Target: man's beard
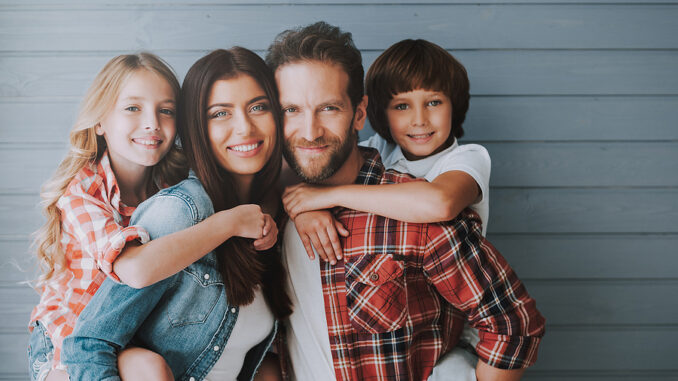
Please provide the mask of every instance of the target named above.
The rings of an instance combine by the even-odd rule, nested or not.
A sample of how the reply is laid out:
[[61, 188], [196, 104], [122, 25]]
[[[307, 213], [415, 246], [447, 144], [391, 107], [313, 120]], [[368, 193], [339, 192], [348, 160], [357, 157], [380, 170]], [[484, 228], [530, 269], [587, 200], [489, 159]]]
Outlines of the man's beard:
[[[343, 140], [341, 137], [321, 137], [311, 142], [305, 139], [298, 139], [294, 141], [289, 141], [285, 140], [283, 147], [283, 155], [288, 163], [298, 175], [302, 178], [304, 182], [312, 184], [318, 184], [334, 175], [343, 165], [346, 161], [357, 143], [357, 139], [358, 135], [355, 129], [349, 128], [347, 135]], [[321, 157], [315, 158], [304, 166], [297, 159], [294, 154], [294, 148], [298, 146], [305, 147], [316, 147], [326, 145], [329, 147], [329, 152], [324, 153]]]

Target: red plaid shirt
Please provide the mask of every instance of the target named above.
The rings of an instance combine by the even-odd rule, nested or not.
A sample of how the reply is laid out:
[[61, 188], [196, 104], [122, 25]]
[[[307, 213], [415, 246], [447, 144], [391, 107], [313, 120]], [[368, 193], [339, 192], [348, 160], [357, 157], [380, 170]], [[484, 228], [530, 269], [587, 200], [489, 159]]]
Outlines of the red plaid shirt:
[[118, 276], [113, 272], [113, 263], [128, 241], [138, 239], [145, 243], [149, 240], [148, 233], [141, 227], [127, 226], [135, 208], [125, 206], [120, 199], [120, 192], [106, 152], [97, 164], [85, 167], [78, 172], [58, 201], [57, 206], [61, 213], [61, 225], [62, 231], [61, 244], [66, 256], [68, 268], [51, 279], [41, 287], [41, 301], [32, 311], [31, 322], [38, 321], [45, 327], [55, 348], [53, 367], [64, 369], [60, 364], [60, 352], [63, 339], [72, 332], [77, 318], [107, 276], [119, 282]]
[[[320, 264], [327, 323], [336, 380], [427, 380], [439, 358], [457, 344], [465, 319], [480, 332], [480, 341], [476, 348], [479, 357], [491, 366], [506, 369], [523, 368], [535, 363], [545, 321], [536, 308], [535, 302], [505, 260], [482, 235], [480, 218], [468, 209], [452, 222], [432, 224], [412, 224], [353, 210], [339, 209], [337, 217], [352, 234], [343, 240], [344, 260], [333, 266], [326, 262]], [[387, 184], [413, 181], [412, 176], [385, 170], [376, 151], [362, 148], [365, 161], [356, 184]]]

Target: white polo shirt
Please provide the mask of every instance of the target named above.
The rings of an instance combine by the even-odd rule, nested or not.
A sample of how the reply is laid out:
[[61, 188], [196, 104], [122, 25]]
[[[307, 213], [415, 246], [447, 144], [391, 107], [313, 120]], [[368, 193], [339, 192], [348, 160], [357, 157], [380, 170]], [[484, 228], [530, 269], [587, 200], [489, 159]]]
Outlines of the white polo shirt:
[[387, 169], [391, 169], [425, 179], [430, 182], [443, 173], [456, 170], [468, 173], [476, 182], [481, 190], [481, 194], [476, 202], [469, 206], [481, 217], [483, 235], [485, 235], [489, 216], [489, 183], [491, 168], [491, 160], [488, 152], [483, 146], [475, 144], [459, 145], [456, 139], [450, 147], [438, 153], [419, 160], [412, 161], [405, 158], [399, 145], [387, 142], [380, 135], [376, 134], [359, 144], [363, 146], [376, 148], [380, 154], [384, 165]]

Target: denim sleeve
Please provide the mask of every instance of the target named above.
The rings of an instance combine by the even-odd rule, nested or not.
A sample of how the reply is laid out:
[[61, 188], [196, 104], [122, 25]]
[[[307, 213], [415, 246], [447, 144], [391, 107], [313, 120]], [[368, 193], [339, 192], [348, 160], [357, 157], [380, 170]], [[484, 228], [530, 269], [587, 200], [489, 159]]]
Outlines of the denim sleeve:
[[[137, 289], [106, 279], [79, 316], [73, 333], [64, 339], [62, 351], [62, 362], [66, 365], [71, 380], [119, 380], [117, 364], [117, 356], [120, 350], [128, 344], [136, 332], [158, 304], [164, 294], [176, 279], [176, 275], [144, 288]], [[161, 192], [140, 205], [132, 217], [131, 224], [139, 225], [145, 228], [153, 239], [190, 227], [204, 218], [205, 205], [196, 205], [193, 199], [180, 192]]]

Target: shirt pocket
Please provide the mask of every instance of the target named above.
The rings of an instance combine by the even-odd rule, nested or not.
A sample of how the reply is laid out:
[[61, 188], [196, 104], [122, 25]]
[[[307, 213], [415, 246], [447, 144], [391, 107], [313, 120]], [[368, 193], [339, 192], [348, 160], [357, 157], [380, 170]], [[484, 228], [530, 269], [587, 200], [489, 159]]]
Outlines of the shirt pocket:
[[359, 331], [364, 331], [373, 334], [395, 331], [403, 326], [407, 317], [407, 304], [405, 287], [404, 266], [401, 261], [394, 260], [392, 254], [367, 254], [360, 256], [355, 260], [345, 264], [346, 268], [346, 292], [348, 312], [353, 327]]
[[176, 280], [167, 294], [166, 306], [169, 324], [174, 327], [205, 323], [224, 293], [223, 283], [215, 267], [204, 258], [188, 267], [178, 274]]

